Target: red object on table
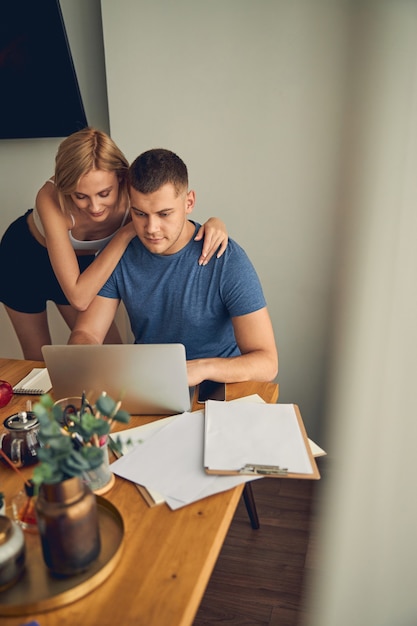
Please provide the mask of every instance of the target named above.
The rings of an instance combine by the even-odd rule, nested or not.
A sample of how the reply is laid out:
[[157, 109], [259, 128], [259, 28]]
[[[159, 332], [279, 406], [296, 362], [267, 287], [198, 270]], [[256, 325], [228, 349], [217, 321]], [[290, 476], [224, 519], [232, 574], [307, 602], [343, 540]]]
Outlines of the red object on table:
[[0, 408], [5, 407], [10, 401], [13, 395], [13, 389], [11, 385], [6, 381], [4, 380], [0, 380]]

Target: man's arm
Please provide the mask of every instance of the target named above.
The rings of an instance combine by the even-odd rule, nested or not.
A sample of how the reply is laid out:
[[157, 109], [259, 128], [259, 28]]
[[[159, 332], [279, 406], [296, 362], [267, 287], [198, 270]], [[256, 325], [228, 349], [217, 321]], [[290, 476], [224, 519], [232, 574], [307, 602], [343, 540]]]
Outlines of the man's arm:
[[99, 344], [103, 343], [107, 333], [115, 316], [119, 304], [119, 300], [100, 296], [96, 296], [86, 310], [78, 313], [77, 320], [68, 341], [69, 344]]
[[198, 359], [187, 362], [188, 382], [190, 386], [198, 384], [203, 380], [211, 380], [225, 382], [240, 382], [249, 380], [270, 381], [274, 379], [278, 371], [278, 355], [271, 320], [267, 308], [265, 307], [256, 312], [232, 318], [235, 336], [241, 355], [228, 358], [216, 358]]

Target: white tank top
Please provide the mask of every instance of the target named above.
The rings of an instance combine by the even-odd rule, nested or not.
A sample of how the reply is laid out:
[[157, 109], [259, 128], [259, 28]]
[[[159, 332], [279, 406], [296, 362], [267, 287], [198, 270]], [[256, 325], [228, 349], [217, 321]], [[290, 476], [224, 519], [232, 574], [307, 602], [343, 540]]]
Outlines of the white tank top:
[[[72, 234], [71, 230], [68, 231], [69, 239], [74, 250], [90, 250], [96, 252], [96, 253], [102, 250], [111, 240], [120, 229], [125, 225], [129, 212], [129, 207], [127, 208], [120, 226], [114, 233], [104, 238], [96, 240], [87, 240], [89, 241], [75, 239]], [[35, 206], [33, 210], [33, 219], [36, 227], [42, 236], [45, 236], [44, 229], [38, 212]], [[75, 220], [73, 215], [71, 213], [72, 227], [75, 227]], [[53, 180], [49, 178], [48, 182], [55, 184]]]

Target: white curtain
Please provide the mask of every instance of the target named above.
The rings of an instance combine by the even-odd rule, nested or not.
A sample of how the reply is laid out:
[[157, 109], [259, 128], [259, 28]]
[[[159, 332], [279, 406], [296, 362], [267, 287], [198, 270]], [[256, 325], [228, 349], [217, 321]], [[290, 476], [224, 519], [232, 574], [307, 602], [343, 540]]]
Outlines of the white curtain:
[[411, 626], [417, 624], [417, 404], [416, 399], [417, 353], [417, 2], [404, 0], [355, 2], [352, 42], [351, 84], [348, 92], [343, 194], [340, 200], [340, 240], [343, 250], [337, 278], [336, 324], [327, 414], [331, 463], [324, 501], [318, 518], [319, 550], [315, 556], [308, 600], [310, 613], [309, 626]]

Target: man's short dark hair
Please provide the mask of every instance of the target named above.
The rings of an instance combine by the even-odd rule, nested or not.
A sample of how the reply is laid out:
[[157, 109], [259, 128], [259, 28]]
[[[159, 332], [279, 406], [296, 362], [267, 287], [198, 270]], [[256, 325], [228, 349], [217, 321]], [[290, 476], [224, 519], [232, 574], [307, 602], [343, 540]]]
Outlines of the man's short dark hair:
[[128, 178], [129, 185], [137, 191], [141, 193], [148, 194], [155, 192], [168, 182], [174, 186], [177, 196], [183, 191], [188, 189], [188, 172], [185, 163], [174, 152], [164, 149], [151, 149], [141, 154], [134, 160], [129, 169]]

